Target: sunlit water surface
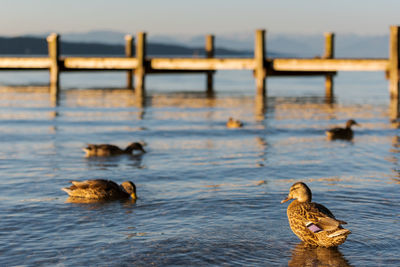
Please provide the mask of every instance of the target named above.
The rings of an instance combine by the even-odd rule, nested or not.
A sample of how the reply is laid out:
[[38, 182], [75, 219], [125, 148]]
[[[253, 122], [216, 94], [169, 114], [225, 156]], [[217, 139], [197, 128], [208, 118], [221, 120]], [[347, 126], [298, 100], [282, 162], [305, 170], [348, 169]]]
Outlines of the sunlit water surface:
[[[387, 84], [382, 74], [340, 74], [335, 81], [336, 98], [333, 104], [325, 103], [322, 78], [268, 80], [268, 101], [264, 110], [254, 103], [254, 81], [249, 73], [221, 73], [216, 78], [216, 95], [210, 99], [203, 94], [204, 76], [173, 76], [148, 78], [149, 96], [144, 107], [137, 106], [130, 90], [79, 89], [79, 88], [123, 86], [124, 74], [70, 74], [62, 77], [63, 90], [58, 105], [54, 105], [45, 89], [4, 87], [0, 91], [0, 266], [49, 266], [53, 265], [82, 266], [165, 266], [169, 265], [266, 266], [400, 266], [400, 223], [399, 132], [397, 123], [391, 123], [389, 117]], [[346, 220], [352, 233], [338, 250], [304, 247], [290, 230], [286, 216], [286, 204], [279, 204], [295, 181], [305, 181], [313, 191], [314, 200], [329, 207], [339, 219]], [[139, 199], [135, 202], [129, 201], [105, 203], [72, 203], [60, 189], [68, 185], [70, 180], [82, 180], [90, 178], [103, 178], [120, 182], [130, 179], [137, 184]], [[86, 159], [81, 149], [88, 143], [112, 143], [123, 147], [133, 141], [145, 142], [147, 153], [141, 157], [124, 156], [108, 159]], [[343, 125], [348, 118], [353, 118], [362, 125], [356, 129], [353, 142], [325, 140], [324, 131], [333, 125]], [[0, 78], [3, 84], [39, 84], [47, 80], [47, 74], [17, 73], [2, 72]], [[243, 120], [245, 127], [241, 129], [227, 129], [224, 124], [230, 116]]]

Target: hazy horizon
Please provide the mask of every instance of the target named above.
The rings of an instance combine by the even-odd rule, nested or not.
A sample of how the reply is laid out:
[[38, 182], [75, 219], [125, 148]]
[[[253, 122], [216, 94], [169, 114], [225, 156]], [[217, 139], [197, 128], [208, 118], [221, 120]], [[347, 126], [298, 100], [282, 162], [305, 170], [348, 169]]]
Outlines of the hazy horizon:
[[[214, 34], [217, 36], [229, 37], [233, 37], [239, 40], [254, 36], [256, 30], [261, 29], [265, 29], [268, 36], [323, 36], [324, 33], [328, 32], [332, 32], [339, 35], [344, 36], [351, 36], [351, 35], [363, 37], [388, 36], [390, 32], [389, 31], [390, 24], [387, 29], [387, 31], [374, 34], [365, 34], [353, 32], [344, 33], [332, 31], [329, 31], [310, 33], [270, 32], [268, 28], [256, 28], [248, 31], [236, 32], [226, 32]], [[134, 32], [125, 32], [123, 31], [104, 28], [97, 28], [99, 29], [94, 29], [82, 31], [73, 31], [75, 30], [61, 32], [61, 31], [52, 30], [33, 32], [29, 32], [18, 34], [0, 34], [0, 36], [5, 37], [37, 36], [44, 36], [48, 35], [52, 33], [56, 33], [62, 35], [83, 35], [101, 33], [131, 34], [134, 35], [140, 31]], [[159, 37], [159, 36], [188, 38], [187, 39], [215, 33], [162, 33], [164, 32], [156, 33], [148, 31], [145, 31], [150, 38], [153, 36]]]
[[388, 34], [389, 26], [399, 24], [397, 11], [400, 7], [400, 1], [388, 0], [379, 1], [363, 0], [345, 1], [341, 0], [330, 3], [316, 0], [302, 1], [273, 1], [251, 0], [246, 2], [234, 0], [230, 1], [222, 0], [218, 1], [204, 0], [200, 2], [184, 1], [180, 0], [139, 2], [140, 1], [116, 0], [112, 2], [102, 0], [72, 1], [59, 1], [41, 0], [37, 1], [21, 0], [3, 0], [0, 12], [0, 22], [8, 27], [0, 27], [0, 35], [7, 36], [16, 36], [30, 34], [41, 34], [47, 32], [56, 32], [63, 34], [74, 32], [83, 33], [91, 31], [106, 30], [130, 33], [144, 31], [156, 35], [174, 35], [191, 36], [212, 33], [217, 35], [224, 34], [232, 34], [251, 33], [260, 28], [267, 29], [269, 34], [319, 34], [330, 31], [340, 34], [379, 35]]

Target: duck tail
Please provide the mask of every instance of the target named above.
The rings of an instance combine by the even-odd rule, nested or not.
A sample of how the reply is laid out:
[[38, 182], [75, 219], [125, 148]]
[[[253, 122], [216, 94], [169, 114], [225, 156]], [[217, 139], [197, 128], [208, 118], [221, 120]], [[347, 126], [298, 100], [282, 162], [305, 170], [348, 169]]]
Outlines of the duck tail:
[[332, 238], [342, 236], [346, 236], [350, 234], [351, 232], [350, 230], [346, 229], [340, 229], [328, 235], [328, 237]]
[[72, 192], [72, 190], [71, 190], [67, 187], [63, 187], [65, 188], [61, 188], [61, 190], [65, 191], [67, 194], [71, 196]]

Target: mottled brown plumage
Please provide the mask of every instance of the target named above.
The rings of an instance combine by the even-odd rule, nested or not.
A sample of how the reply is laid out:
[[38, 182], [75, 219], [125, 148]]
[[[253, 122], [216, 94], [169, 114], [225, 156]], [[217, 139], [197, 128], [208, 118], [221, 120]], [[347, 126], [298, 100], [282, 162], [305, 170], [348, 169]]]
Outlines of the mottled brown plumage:
[[340, 225], [347, 223], [336, 219], [330, 210], [324, 206], [315, 202], [311, 202], [312, 196], [311, 190], [303, 182], [299, 182], [292, 185], [288, 197], [280, 202], [283, 203], [289, 200], [294, 199], [287, 209], [287, 214], [290, 226], [293, 232], [303, 241], [309, 245], [325, 247], [335, 247], [343, 243], [351, 232]]
[[351, 140], [353, 137], [353, 131], [351, 127], [354, 125], [359, 125], [355, 120], [351, 119], [346, 122], [346, 126], [345, 128], [341, 128], [339, 127], [330, 129], [326, 131], [326, 136], [327, 134], [328, 139], [333, 140], [338, 139]]
[[97, 157], [95, 156], [103, 157], [119, 155], [126, 154], [133, 154], [131, 153], [140, 154], [145, 153], [145, 151], [140, 143], [134, 142], [125, 148], [127, 149], [122, 149], [117, 146], [109, 144], [89, 144], [87, 147], [83, 149], [86, 153], [87, 158], [88, 157]]
[[100, 200], [108, 200], [127, 199], [129, 198], [136, 199], [136, 187], [134, 183], [129, 181], [126, 181], [119, 185], [110, 180], [96, 179], [95, 180], [77, 181], [71, 181], [72, 185], [73, 186], [62, 188], [70, 197], [87, 199]]

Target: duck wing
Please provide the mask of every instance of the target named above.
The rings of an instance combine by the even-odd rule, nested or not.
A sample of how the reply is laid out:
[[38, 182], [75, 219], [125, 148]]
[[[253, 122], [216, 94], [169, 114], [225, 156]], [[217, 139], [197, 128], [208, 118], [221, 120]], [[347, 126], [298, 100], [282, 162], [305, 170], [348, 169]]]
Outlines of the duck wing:
[[101, 145], [96, 145], [97, 150], [106, 150], [111, 152], [112, 153], [117, 153], [122, 151], [119, 147], [114, 145], [108, 144], [99, 144]]
[[347, 131], [343, 128], [337, 127], [338, 128], [333, 128], [326, 131], [332, 134], [341, 134]]
[[86, 149], [94, 151], [97, 150], [105, 150], [118, 151], [122, 150], [117, 146], [109, 144], [88, 144], [86, 148]]
[[99, 190], [103, 190], [107, 191], [111, 189], [119, 189], [119, 186], [114, 182], [109, 180], [99, 179], [93, 179], [95, 180], [76, 181], [71, 181], [71, 182], [76, 188], [83, 189], [87, 189], [89, 188], [93, 189], [95, 188]]
[[307, 216], [306, 226], [313, 232], [322, 231], [331, 231], [335, 230], [339, 228], [341, 224], [346, 224], [346, 222], [339, 220], [337, 220], [333, 214], [329, 209], [322, 205], [317, 203], [308, 203], [307, 208], [308, 209]]

